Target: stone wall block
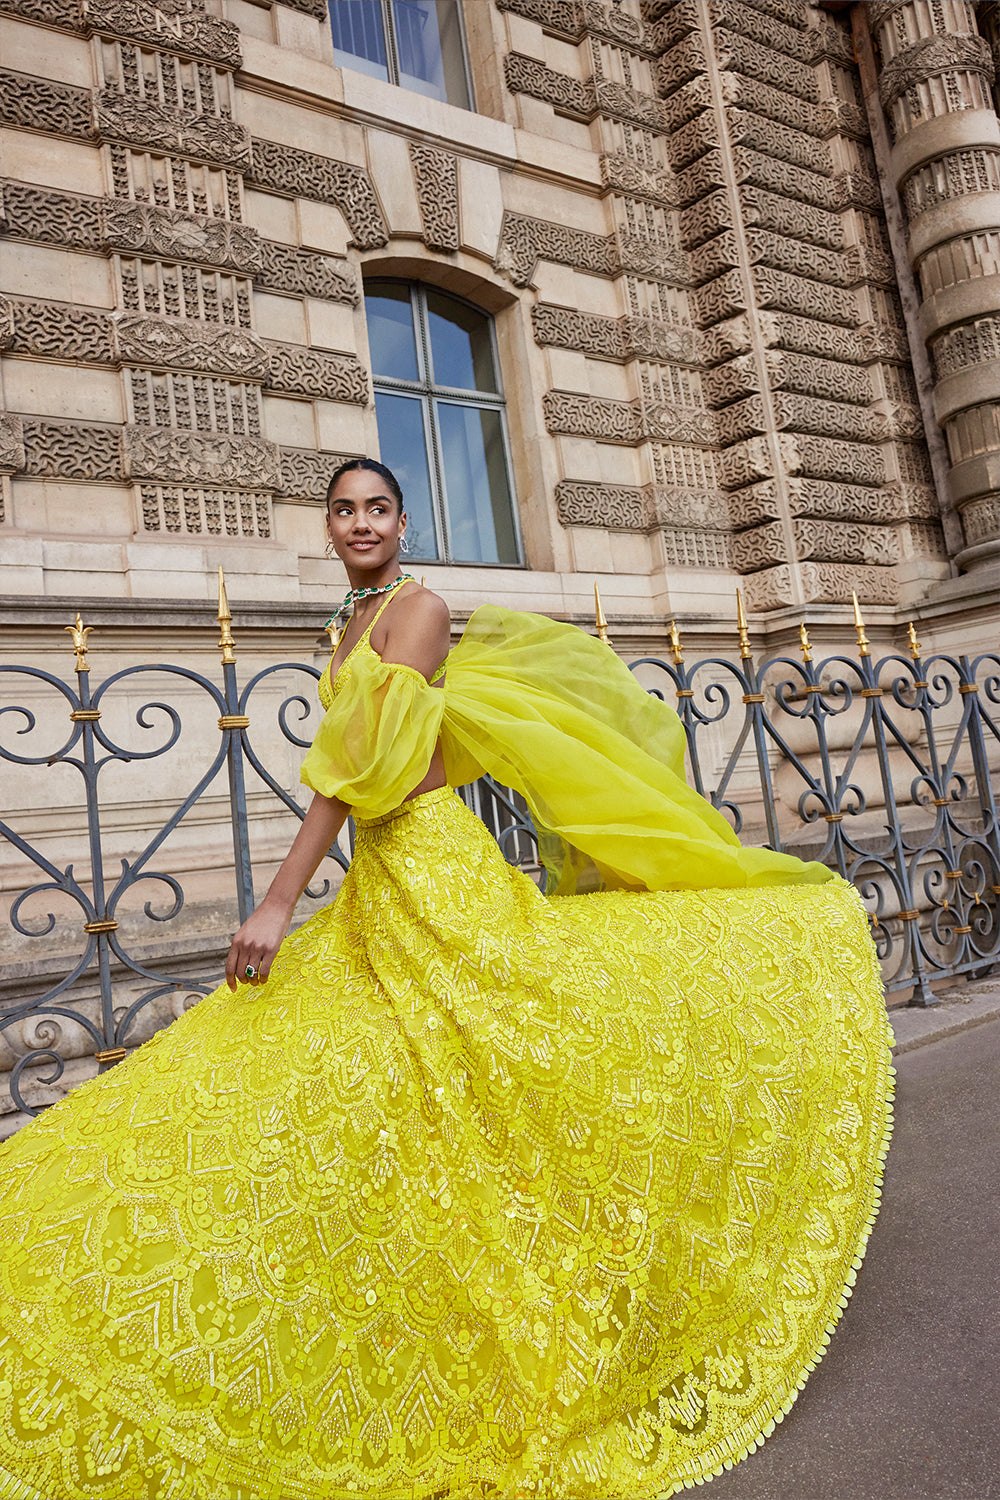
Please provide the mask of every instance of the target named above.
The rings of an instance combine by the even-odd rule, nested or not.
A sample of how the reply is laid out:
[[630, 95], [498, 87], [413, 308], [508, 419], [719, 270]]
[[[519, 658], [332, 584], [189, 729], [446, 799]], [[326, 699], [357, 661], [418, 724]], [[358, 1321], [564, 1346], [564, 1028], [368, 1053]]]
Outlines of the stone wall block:
[[26, 463], [26, 454], [22, 418], [6, 412], [0, 412], [0, 471], [7, 474], [24, 470]]
[[277, 489], [280, 481], [280, 452], [276, 445], [262, 438], [242, 435], [194, 432], [127, 424], [122, 431], [125, 478], [182, 484], [232, 486], [256, 490]]
[[108, 364], [114, 360], [113, 331], [111, 317], [102, 311], [65, 304], [30, 300], [0, 299], [0, 314], [6, 331], [0, 345], [18, 353], [64, 360], [72, 359], [87, 363]]
[[370, 399], [369, 378], [365, 369], [354, 355], [328, 353], [296, 345], [270, 344], [269, 349], [269, 366], [264, 385], [269, 389], [367, 406]]
[[252, 142], [252, 159], [247, 172], [248, 181], [262, 188], [333, 204], [343, 215], [358, 248], [364, 250], [382, 248], [388, 241], [388, 235], [380, 207], [367, 174], [357, 166], [293, 147], [254, 138]]
[[93, 206], [100, 216], [100, 237], [102, 244], [112, 249], [227, 268], [246, 274], [253, 274], [261, 266], [261, 241], [256, 231], [242, 224], [124, 200], [103, 200]]
[[329, 257], [270, 240], [261, 240], [259, 244], [259, 265], [253, 274], [256, 283], [264, 288], [357, 306], [360, 296], [356, 278], [350, 267]]
[[84, 13], [88, 29], [99, 34], [115, 36], [186, 56], [204, 58], [227, 68], [236, 69], [242, 64], [238, 26], [199, 10], [187, 12], [179, 8], [168, 14], [165, 7], [138, 0], [85, 0]]
[[46, 131], [80, 139], [93, 139], [95, 135], [92, 95], [89, 89], [0, 68], [0, 122], [13, 127]]
[[455, 154], [412, 141], [409, 147], [423, 229], [424, 242], [430, 248], [443, 251], [453, 251], [459, 249], [459, 203], [457, 159]]
[[632, 446], [642, 441], [644, 436], [642, 414], [638, 403], [614, 400], [565, 391], [548, 391], [543, 398], [543, 408], [547, 430], [552, 434], [570, 435], [590, 437], [602, 442]]
[[113, 319], [116, 354], [122, 363], [193, 370], [230, 376], [241, 380], [262, 381], [268, 372], [269, 354], [267, 346], [251, 332], [204, 321], [122, 312]]
[[250, 161], [250, 138], [246, 129], [221, 116], [173, 111], [155, 102], [106, 88], [95, 96], [96, 126], [103, 137], [152, 150], [194, 157], [246, 169]]
[[119, 482], [123, 476], [121, 429], [82, 423], [64, 423], [25, 418], [23, 422], [24, 468], [27, 474], [34, 477], [97, 482]]

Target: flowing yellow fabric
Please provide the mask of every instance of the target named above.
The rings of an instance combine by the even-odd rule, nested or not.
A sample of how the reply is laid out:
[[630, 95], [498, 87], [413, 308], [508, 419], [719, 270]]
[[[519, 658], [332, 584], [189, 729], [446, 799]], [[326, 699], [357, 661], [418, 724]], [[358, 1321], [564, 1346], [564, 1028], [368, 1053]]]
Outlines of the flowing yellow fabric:
[[[116, 1068], [83, 1085], [0, 1148], [0, 1500], [657, 1500], [715, 1474], [759, 1445], [789, 1409], [846, 1303], [877, 1207], [893, 1085], [879, 972], [859, 897], [844, 881], [705, 890], [611, 891], [550, 901], [515, 868], [448, 787], [358, 822], [354, 858], [337, 898], [283, 943], [265, 987], [217, 990]], [[439, 703], [454, 766], [472, 717], [471, 673], [486, 692], [490, 663], [451, 658], [448, 696], [377, 660], [366, 645], [337, 677], [334, 707], [381, 682], [395, 732], [363, 723], [343, 756], [329, 715], [313, 761], [320, 775], [379, 804], [368, 756], [387, 755], [399, 779], [419, 770]], [[557, 739], [543, 682], [523, 696], [549, 726], [519, 752], [533, 719], [521, 710], [501, 762], [536, 777], [531, 748], [542, 741], [560, 755], [544, 784], [580, 785], [604, 735]], [[492, 741], [513, 682], [500, 663], [482, 719]], [[559, 713], [577, 714], [588, 686], [562, 681]], [[624, 743], [645, 733], [640, 700], [628, 697], [637, 719], [613, 725]], [[667, 757], [673, 725], [659, 718], [648, 741]]]
[[337, 674], [338, 691], [304, 764], [301, 778], [314, 789], [349, 802], [361, 816], [377, 816], [396, 806], [423, 777], [440, 733], [449, 785], [460, 786], [486, 773], [525, 796], [539, 832], [541, 853], [550, 872], [549, 894], [565, 895], [586, 888], [684, 889], [826, 882], [833, 877], [828, 867], [763, 848], [744, 848], [723, 816], [685, 783], [685, 734], [675, 711], [643, 689], [613, 651], [575, 627], [532, 614], [485, 606], [474, 612], [456, 649], [449, 655], [443, 687], [430, 686], [413, 670], [384, 663], [363, 639]]

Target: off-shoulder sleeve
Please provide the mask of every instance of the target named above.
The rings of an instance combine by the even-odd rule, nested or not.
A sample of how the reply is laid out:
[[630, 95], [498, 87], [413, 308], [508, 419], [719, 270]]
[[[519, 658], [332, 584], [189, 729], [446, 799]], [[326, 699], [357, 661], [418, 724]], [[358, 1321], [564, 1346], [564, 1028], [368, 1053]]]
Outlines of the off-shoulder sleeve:
[[427, 772], [439, 735], [444, 700], [440, 688], [432, 687], [418, 671], [400, 664], [384, 663], [372, 652], [357, 652], [344, 683], [322, 721], [301, 768], [300, 780], [313, 790], [331, 798], [339, 798], [364, 817], [377, 817], [398, 807]]

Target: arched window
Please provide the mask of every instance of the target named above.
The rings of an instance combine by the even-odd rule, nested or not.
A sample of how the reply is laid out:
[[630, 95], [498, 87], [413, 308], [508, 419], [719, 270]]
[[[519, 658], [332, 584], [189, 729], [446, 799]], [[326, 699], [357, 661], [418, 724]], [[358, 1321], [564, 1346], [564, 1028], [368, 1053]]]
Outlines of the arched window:
[[456, 0], [330, 0], [329, 8], [336, 64], [466, 109], [472, 108], [472, 95], [462, 31], [461, 9]]
[[381, 458], [401, 479], [409, 522], [410, 556], [417, 560], [516, 565], [521, 560], [511, 482], [504, 406], [491, 318], [466, 302], [432, 287], [392, 280], [373, 280], [366, 283], [366, 309]]

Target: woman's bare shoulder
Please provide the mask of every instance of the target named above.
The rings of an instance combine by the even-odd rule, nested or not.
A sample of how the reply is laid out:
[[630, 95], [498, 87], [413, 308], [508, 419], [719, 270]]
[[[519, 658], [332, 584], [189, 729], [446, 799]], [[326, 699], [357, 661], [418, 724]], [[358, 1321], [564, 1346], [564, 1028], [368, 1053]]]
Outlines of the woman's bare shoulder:
[[421, 585], [415, 583], [401, 592], [393, 607], [386, 611], [379, 623], [384, 629], [383, 640], [371, 642], [384, 660], [414, 666], [427, 675], [436, 670], [447, 655], [450, 643], [450, 612], [444, 599]]

